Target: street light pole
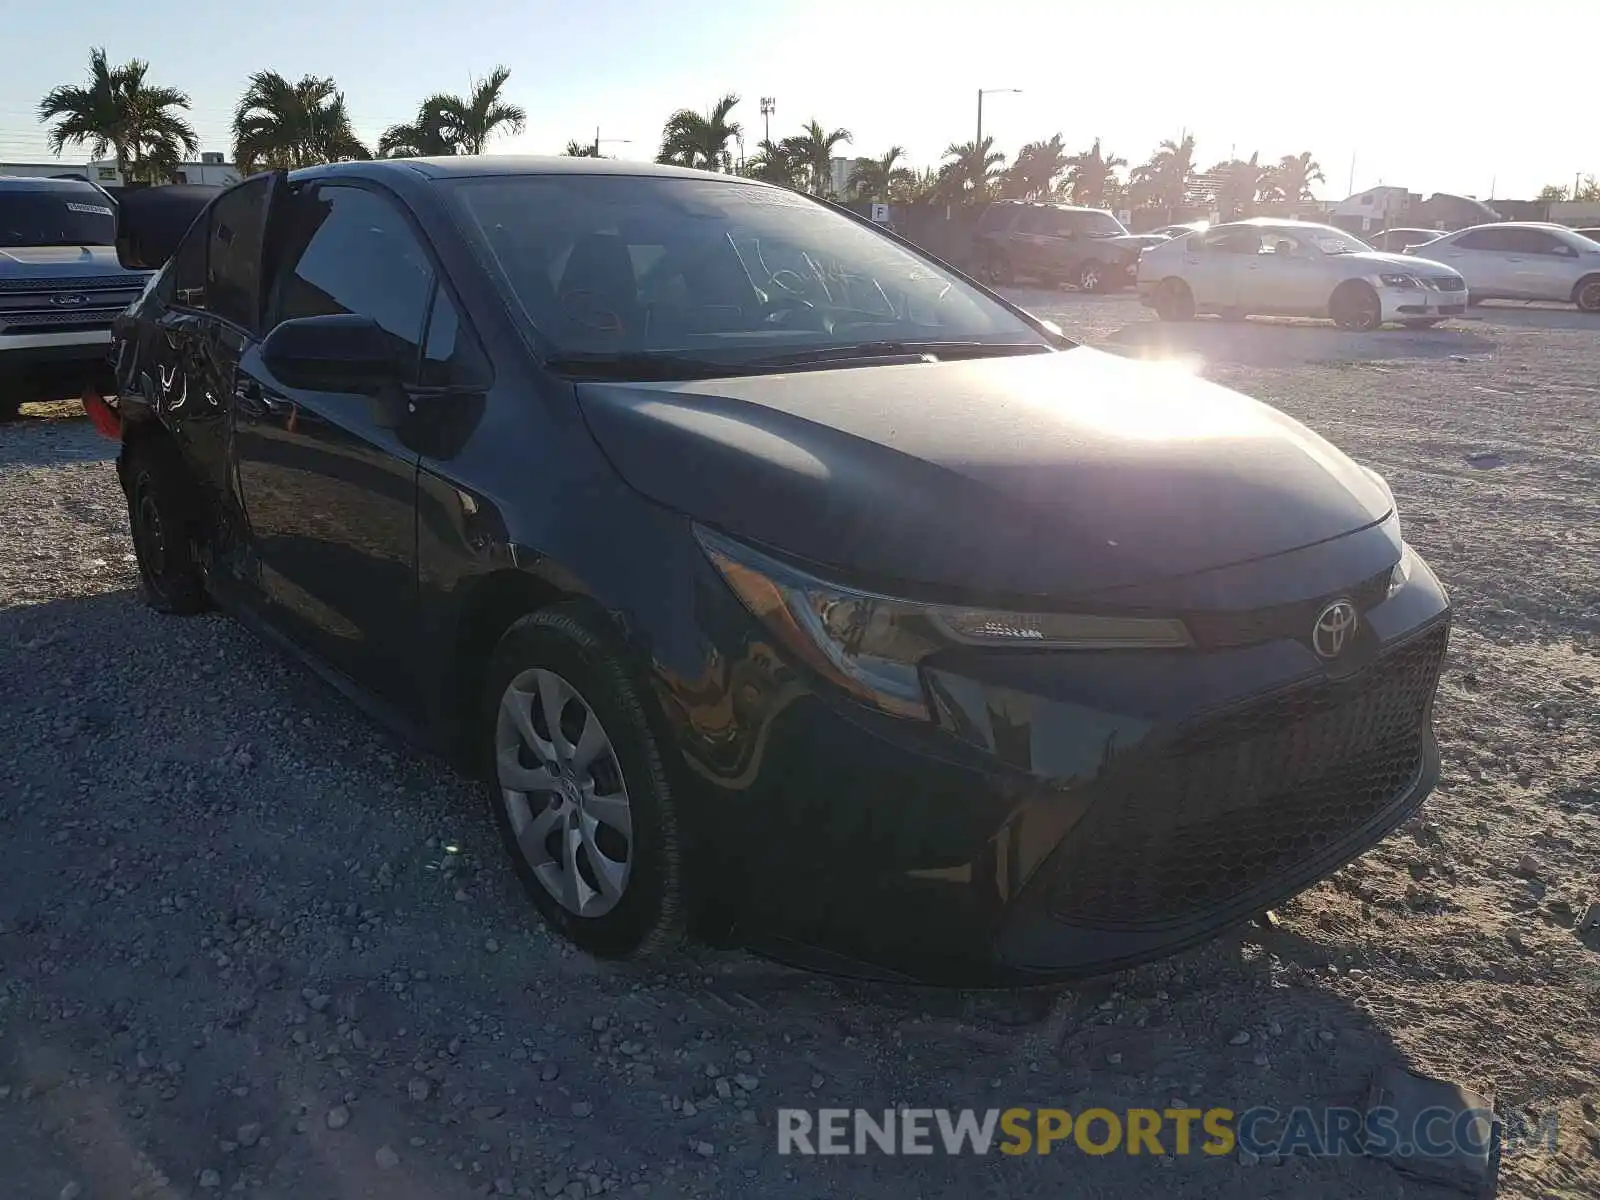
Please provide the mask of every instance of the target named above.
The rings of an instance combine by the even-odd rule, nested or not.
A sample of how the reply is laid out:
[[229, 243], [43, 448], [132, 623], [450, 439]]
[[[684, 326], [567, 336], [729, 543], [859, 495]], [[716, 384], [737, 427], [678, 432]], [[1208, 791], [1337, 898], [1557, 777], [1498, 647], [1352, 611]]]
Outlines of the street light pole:
[[977, 124], [975, 146], [981, 151], [983, 139], [983, 97], [987, 94], [1020, 94], [1023, 89], [1015, 88], [995, 88], [983, 89], [979, 88], [977, 92]]
[[600, 148], [602, 144], [632, 144], [632, 139], [620, 138], [602, 139], [600, 135], [600, 128], [597, 124], [592, 150], [592, 157], [601, 157]]

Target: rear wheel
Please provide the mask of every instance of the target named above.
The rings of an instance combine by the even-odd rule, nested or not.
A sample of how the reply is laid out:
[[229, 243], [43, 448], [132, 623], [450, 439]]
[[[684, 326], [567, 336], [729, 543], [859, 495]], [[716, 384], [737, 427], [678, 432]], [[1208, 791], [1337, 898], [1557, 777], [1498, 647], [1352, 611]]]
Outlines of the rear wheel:
[[1008, 286], [1014, 282], [1014, 276], [1003, 253], [994, 249], [989, 249], [981, 260], [980, 273], [983, 281], [991, 286]]
[[176, 447], [165, 436], [148, 436], [124, 446], [119, 468], [129, 507], [130, 527], [145, 600], [155, 611], [181, 615], [199, 613], [209, 606], [197, 550], [202, 522], [194, 487]]
[[1574, 302], [1580, 310], [1589, 313], [1600, 313], [1600, 275], [1591, 275], [1579, 281], [1573, 293]]
[[1090, 260], [1080, 265], [1077, 276], [1077, 284], [1080, 291], [1099, 293], [1110, 290], [1110, 268], [1096, 260]]
[[589, 953], [605, 957], [641, 957], [670, 948], [682, 937], [684, 904], [675, 806], [662, 755], [635, 682], [611, 644], [579, 611], [562, 605], [525, 616], [502, 637], [491, 659], [479, 723], [479, 743], [488, 761], [487, 789], [494, 817], [523, 886], [548, 925]]
[[1347, 281], [1337, 288], [1330, 299], [1329, 312], [1336, 325], [1342, 329], [1364, 332], [1375, 330], [1382, 324], [1381, 302], [1375, 290], [1368, 284], [1358, 281]]
[[1191, 290], [1182, 279], [1172, 277], [1164, 280], [1159, 284], [1155, 296], [1155, 307], [1158, 317], [1167, 321], [1189, 321], [1195, 316], [1195, 301]]

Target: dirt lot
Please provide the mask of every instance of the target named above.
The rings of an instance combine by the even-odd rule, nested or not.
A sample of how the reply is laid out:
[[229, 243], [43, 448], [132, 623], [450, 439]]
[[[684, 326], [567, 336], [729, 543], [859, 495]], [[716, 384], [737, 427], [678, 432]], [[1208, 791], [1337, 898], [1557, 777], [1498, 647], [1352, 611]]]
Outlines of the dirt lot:
[[1284, 908], [1278, 929], [1250, 928], [1166, 963], [1050, 994], [968, 994], [837, 984], [730, 952], [691, 951], [659, 972], [595, 964], [547, 938], [517, 891], [474, 792], [443, 769], [395, 744], [333, 694], [221, 617], [161, 619], [140, 607], [110, 447], [67, 409], [0, 428], [0, 841], [0, 1190], [6, 1200], [228, 1194], [310, 1200], [591, 1195], [833, 1197], [1124, 1196], [1445, 1197], [1375, 1160], [1247, 1157], [779, 1158], [774, 1149], [777, 1106], [1215, 1106], [1360, 1104], [1374, 1066], [1402, 1062], [1494, 1095], [1501, 1113], [1558, 1114], [1558, 1151], [1507, 1158], [1501, 1196], [1600, 1195], [1600, 939], [1574, 930], [1600, 878], [1600, 324], [1567, 311], [1498, 307], [1432, 332], [1359, 336], [1295, 322], [1158, 326], [1131, 300], [1026, 292], [1020, 298], [1081, 336], [1137, 354], [1165, 354], [1281, 406], [1390, 478], [1409, 535], [1450, 586], [1460, 614], [1439, 702], [1446, 775], [1423, 815], [1351, 868]]

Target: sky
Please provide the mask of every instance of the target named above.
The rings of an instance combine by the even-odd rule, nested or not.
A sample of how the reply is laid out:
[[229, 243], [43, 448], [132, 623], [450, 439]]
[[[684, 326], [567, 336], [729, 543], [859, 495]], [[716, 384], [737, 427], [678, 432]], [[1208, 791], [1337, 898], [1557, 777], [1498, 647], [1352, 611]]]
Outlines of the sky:
[[[1140, 163], [1166, 138], [1195, 133], [1198, 167], [1259, 151], [1264, 162], [1310, 149], [1326, 175], [1316, 194], [1332, 199], [1379, 183], [1489, 197], [1531, 198], [1541, 186], [1600, 171], [1600, 145], [1569, 103], [1577, 93], [1550, 80], [1562, 46], [1595, 45], [1600, 7], [1582, 0], [1521, 0], [1512, 10], [1423, 0], [1234, 2], [969, 0], [809, 0], [804, 4], [715, 0], [670, 6], [639, 0], [478, 0], [462, 6], [407, 0], [273, 0], [264, 6], [172, 0], [74, 0], [70, 22], [53, 5], [7, 0], [0, 44], [0, 162], [51, 161], [35, 107], [50, 86], [85, 79], [90, 46], [104, 44], [112, 60], [147, 59], [152, 81], [185, 89], [203, 149], [229, 152], [231, 111], [252, 70], [332, 76], [344, 92], [358, 132], [371, 143], [387, 125], [412, 118], [422, 97], [437, 91], [460, 92], [501, 62], [512, 71], [506, 94], [530, 114], [525, 134], [496, 140], [493, 151], [558, 154], [569, 139], [607, 139], [602, 151], [623, 158], [653, 158], [664, 120], [677, 107], [704, 109], [725, 92], [737, 93], [748, 153], [764, 134], [759, 97], [776, 98], [771, 134], [780, 138], [810, 119], [852, 131], [851, 153], [876, 155], [898, 143], [916, 166], [936, 164], [949, 144], [975, 136], [977, 89], [1021, 88], [984, 99], [984, 131], [1004, 153], [1059, 132], [1074, 151], [1101, 137], [1105, 150]], [[61, 161], [83, 162], [87, 154], [68, 150]]]

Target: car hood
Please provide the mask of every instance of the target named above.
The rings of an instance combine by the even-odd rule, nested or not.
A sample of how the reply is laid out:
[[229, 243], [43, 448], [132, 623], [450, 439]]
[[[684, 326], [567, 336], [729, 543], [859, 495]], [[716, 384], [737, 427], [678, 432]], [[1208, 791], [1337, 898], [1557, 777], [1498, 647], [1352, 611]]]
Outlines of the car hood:
[[[1372, 251], [1337, 256], [1341, 261], [1362, 263], [1369, 266], [1373, 272], [1388, 270], [1425, 277], [1447, 277], [1459, 274], [1454, 269], [1444, 264], [1432, 261], [1418, 253], [1407, 253]], [[1420, 246], [1413, 249], [1420, 251], [1426, 247]]]
[[41, 247], [0, 247], [0, 276], [9, 278], [26, 277], [42, 277], [58, 279], [77, 277], [99, 277], [125, 275], [132, 280], [142, 280], [149, 272], [128, 270], [120, 265], [114, 246], [72, 245]]
[[1319, 436], [1264, 404], [1173, 368], [1080, 348], [1060, 353], [937, 363], [837, 369], [676, 383], [579, 383], [578, 400], [597, 442], [624, 479], [652, 500], [730, 533], [862, 581], [923, 585], [963, 594], [1065, 596], [1142, 583], [1279, 554], [1361, 529], [1387, 517], [1392, 501], [1385, 486]]

